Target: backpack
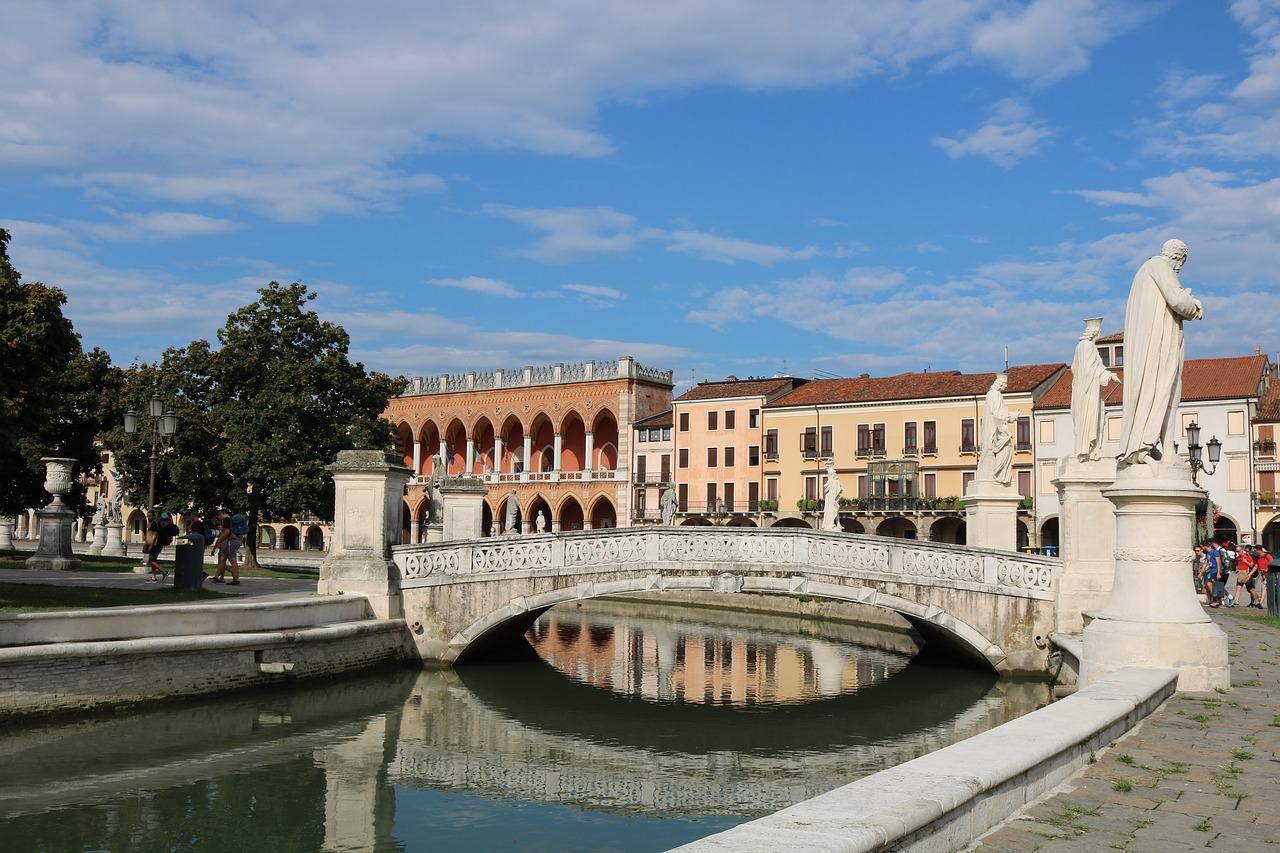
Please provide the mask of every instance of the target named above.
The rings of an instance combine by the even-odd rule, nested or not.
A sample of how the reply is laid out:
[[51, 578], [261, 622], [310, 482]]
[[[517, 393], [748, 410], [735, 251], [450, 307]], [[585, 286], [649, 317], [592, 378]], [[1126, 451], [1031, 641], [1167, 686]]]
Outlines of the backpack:
[[231, 517], [231, 531], [233, 535], [239, 536], [243, 536], [247, 534], [249, 530], [247, 518], [242, 514], [237, 513]]
[[170, 521], [166, 520], [161, 520], [157, 528], [158, 544], [162, 547], [168, 547], [172, 542], [178, 530], [177, 526]]

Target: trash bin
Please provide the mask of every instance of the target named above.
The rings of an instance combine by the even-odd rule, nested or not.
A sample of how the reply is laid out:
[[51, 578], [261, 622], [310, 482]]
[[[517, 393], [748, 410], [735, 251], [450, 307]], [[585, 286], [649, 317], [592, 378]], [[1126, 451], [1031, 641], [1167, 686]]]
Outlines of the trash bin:
[[1278, 600], [1278, 587], [1280, 587], [1280, 572], [1274, 569], [1269, 571], [1266, 580], [1266, 590], [1267, 610], [1269, 615], [1274, 616], [1280, 616], [1280, 600]]
[[188, 534], [176, 538], [175, 555], [174, 588], [179, 591], [196, 591], [201, 590], [205, 576], [203, 566], [204, 544], [205, 540], [202, 535]]

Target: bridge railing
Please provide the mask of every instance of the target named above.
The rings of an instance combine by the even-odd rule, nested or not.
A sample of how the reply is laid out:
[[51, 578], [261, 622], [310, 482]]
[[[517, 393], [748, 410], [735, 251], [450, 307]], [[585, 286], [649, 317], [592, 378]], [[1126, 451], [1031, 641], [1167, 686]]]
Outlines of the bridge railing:
[[1055, 570], [1061, 563], [1048, 557], [885, 537], [787, 528], [775, 530], [649, 526], [645, 527], [494, 537], [461, 542], [395, 546], [391, 552], [406, 587], [506, 572], [611, 568], [699, 565], [713, 564], [719, 571], [732, 573], [736, 567], [757, 567], [879, 576], [929, 585], [966, 584], [990, 588], [993, 592], [1016, 590], [1036, 598], [1052, 598]]

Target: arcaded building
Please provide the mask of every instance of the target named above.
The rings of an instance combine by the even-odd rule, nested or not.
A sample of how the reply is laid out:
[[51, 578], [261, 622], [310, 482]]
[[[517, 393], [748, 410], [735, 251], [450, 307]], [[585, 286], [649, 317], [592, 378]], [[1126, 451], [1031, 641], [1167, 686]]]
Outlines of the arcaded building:
[[442, 465], [450, 476], [470, 475], [483, 478], [487, 488], [484, 533], [506, 532], [508, 499], [516, 500], [514, 532], [536, 533], [540, 514], [548, 532], [628, 525], [631, 516], [629, 471], [635, 422], [670, 410], [674, 372], [645, 368], [627, 356], [613, 361], [588, 361], [576, 364], [416, 377], [402, 395], [391, 400], [384, 416], [397, 425], [397, 450], [414, 473], [405, 499], [403, 541], [423, 541], [430, 514], [428, 487], [435, 465]]

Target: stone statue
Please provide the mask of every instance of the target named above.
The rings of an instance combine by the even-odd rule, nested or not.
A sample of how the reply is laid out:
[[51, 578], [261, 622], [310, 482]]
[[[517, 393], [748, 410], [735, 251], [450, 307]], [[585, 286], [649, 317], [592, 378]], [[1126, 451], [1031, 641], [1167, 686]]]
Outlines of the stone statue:
[[1017, 416], [1006, 407], [1003, 397], [1003, 391], [1007, 386], [1008, 374], [1000, 373], [996, 377], [986, 395], [981, 424], [982, 432], [980, 453], [976, 480], [989, 481], [1009, 487], [1012, 480], [1013, 438], [1008, 428], [1009, 424], [1016, 422]]
[[438, 522], [443, 522], [443, 505], [441, 487], [445, 477], [445, 467], [441, 455], [437, 453], [432, 458], [432, 464], [429, 482], [429, 492], [431, 504], [430, 509], [431, 520]]
[[1072, 375], [1071, 415], [1075, 437], [1075, 456], [1081, 462], [1099, 460], [1103, 430], [1104, 407], [1100, 392], [1102, 388], [1116, 380], [1116, 376], [1103, 364], [1095, 343], [1100, 333], [1102, 317], [1085, 320], [1086, 327], [1076, 347], [1071, 367]]
[[508, 534], [516, 533], [517, 515], [518, 508], [517, 507], [516, 490], [513, 489], [510, 494], [506, 502], [505, 517], [505, 529]]
[[833, 459], [826, 459], [826, 483], [824, 489], [824, 501], [822, 525], [821, 530], [838, 531], [842, 530], [839, 520], [839, 501], [842, 493], [840, 481], [834, 467]]
[[1165, 242], [1160, 256], [1151, 258], [1140, 267], [1133, 281], [1126, 309], [1124, 338], [1125, 364], [1122, 434], [1117, 459], [1120, 466], [1158, 462], [1176, 440], [1175, 413], [1181, 394], [1184, 343], [1183, 320], [1201, 319], [1203, 307], [1179, 281], [1179, 274], [1187, 256], [1187, 245], [1176, 239]]
[[546, 516], [545, 511], [540, 511], [535, 518], [536, 531], [539, 533], [544, 533], [546, 529]]
[[108, 501], [106, 494], [100, 491], [95, 504], [95, 511], [91, 519], [90, 525], [95, 528], [105, 523]]
[[672, 524], [678, 507], [678, 503], [674, 487], [669, 485], [662, 492], [660, 505], [661, 513], [661, 523], [668, 526]]
[[111, 524], [122, 524], [122, 512], [123, 490], [117, 487], [116, 491], [107, 504], [106, 509], [106, 523]]

